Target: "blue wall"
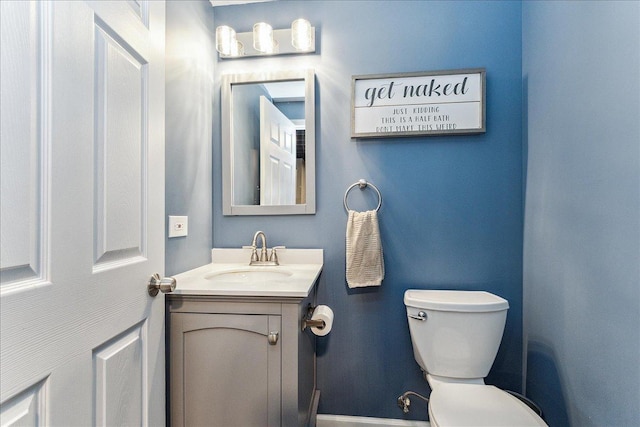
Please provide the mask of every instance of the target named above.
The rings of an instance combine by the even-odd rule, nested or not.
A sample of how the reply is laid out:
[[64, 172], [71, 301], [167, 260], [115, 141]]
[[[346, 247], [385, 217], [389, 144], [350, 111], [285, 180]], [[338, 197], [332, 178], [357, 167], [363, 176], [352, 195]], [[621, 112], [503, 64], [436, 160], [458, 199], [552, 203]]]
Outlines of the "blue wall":
[[[408, 287], [486, 288], [510, 299], [511, 307], [505, 340], [488, 382], [516, 390], [520, 387], [522, 216], [521, 141], [528, 156], [524, 272], [527, 393], [543, 407], [551, 426], [640, 425], [639, 367], [640, 343], [637, 327], [640, 314], [640, 175], [639, 2], [524, 2], [520, 44], [520, 2], [291, 2], [212, 8], [206, 0], [167, 2], [167, 175], [166, 214], [190, 215], [190, 236], [166, 241], [166, 274], [174, 274], [209, 262], [210, 247], [247, 244], [256, 228], [265, 228], [272, 244], [325, 248], [327, 259], [318, 299], [336, 310], [336, 327], [329, 337], [320, 340], [318, 383], [323, 392], [321, 412], [401, 418], [394, 399], [404, 390], [428, 391], [412, 358], [401, 293]], [[221, 208], [220, 153], [220, 73], [245, 72], [256, 68], [314, 67], [317, 73], [318, 147], [318, 214], [304, 217], [223, 217]], [[461, 68], [487, 67], [487, 134], [479, 136], [350, 141], [349, 137], [350, 75]], [[384, 194], [381, 221], [388, 275], [381, 289], [348, 291], [344, 282], [344, 212], [341, 205], [345, 188], [362, 176], [374, 182]], [[243, 31], [262, 18], [281, 28], [299, 16], [307, 16], [318, 28], [319, 52], [310, 56], [218, 62], [213, 76], [213, 14], [216, 24], [229, 23]], [[426, 417], [417, 401], [412, 418]]]
[[212, 109], [213, 99], [213, 80], [214, 60], [211, 52], [215, 50], [213, 22], [213, 7], [206, 1], [166, 1], [166, 111], [165, 118], [166, 190], [165, 195], [166, 215], [189, 215], [189, 236], [165, 240], [165, 275], [173, 275], [209, 263], [212, 244], [212, 181], [211, 146], [214, 117]]
[[[318, 302], [332, 306], [336, 319], [331, 335], [318, 340], [318, 387], [322, 392], [320, 413], [403, 418], [395, 398], [408, 389], [428, 394], [428, 388], [413, 357], [403, 301], [404, 290], [414, 288], [485, 289], [507, 298], [511, 306], [501, 349], [487, 382], [520, 391], [522, 382], [522, 232], [523, 224], [521, 54], [521, 6], [520, 2], [308, 1], [273, 2], [215, 8], [214, 25], [229, 24], [239, 31], [249, 31], [254, 22], [265, 20], [277, 28], [287, 27], [292, 20], [304, 15], [317, 27], [318, 53], [304, 56], [216, 62], [213, 118], [220, 118], [220, 75], [230, 72], [250, 72], [260, 69], [314, 68], [316, 72], [317, 152], [317, 215], [306, 216], [254, 217], [223, 217], [221, 175], [214, 173], [213, 196], [213, 243], [215, 247], [236, 247], [249, 244], [256, 229], [265, 230], [270, 245], [325, 249], [325, 267], [319, 286]], [[487, 67], [487, 131], [484, 135], [439, 137], [394, 138], [355, 141], [350, 139], [350, 89], [352, 75], [453, 69]], [[352, 291], [345, 284], [345, 212], [341, 202], [346, 188], [361, 177], [371, 181], [381, 190], [384, 200], [380, 215], [387, 275], [381, 288]], [[216, 120], [213, 136], [213, 171], [221, 171], [221, 124]], [[417, 403], [409, 417], [426, 419], [426, 408]]]
[[525, 342], [527, 346], [527, 392], [543, 409], [551, 426], [640, 426], [640, 24], [640, 2], [526, 2], [523, 11], [523, 78], [526, 102], [524, 142], [528, 147], [528, 158], [524, 244]]

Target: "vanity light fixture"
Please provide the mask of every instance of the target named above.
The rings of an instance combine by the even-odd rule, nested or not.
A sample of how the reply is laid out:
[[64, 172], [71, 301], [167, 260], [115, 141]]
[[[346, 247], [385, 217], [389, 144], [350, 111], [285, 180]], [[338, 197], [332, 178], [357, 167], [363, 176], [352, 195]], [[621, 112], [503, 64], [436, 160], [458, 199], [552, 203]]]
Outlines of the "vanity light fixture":
[[274, 30], [268, 23], [262, 22], [254, 24], [252, 32], [237, 33], [234, 29], [227, 25], [223, 25], [216, 28], [216, 48], [221, 59], [289, 54], [301, 54], [315, 52], [315, 27], [312, 27], [309, 21], [301, 18], [293, 21], [290, 28]]

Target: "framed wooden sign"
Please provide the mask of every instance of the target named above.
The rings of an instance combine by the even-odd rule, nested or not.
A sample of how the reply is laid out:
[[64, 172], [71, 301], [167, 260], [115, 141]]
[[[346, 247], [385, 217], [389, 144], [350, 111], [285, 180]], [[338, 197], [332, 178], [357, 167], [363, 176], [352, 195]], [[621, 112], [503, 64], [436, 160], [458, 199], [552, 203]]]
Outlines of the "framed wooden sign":
[[408, 136], [474, 134], [485, 132], [485, 68], [472, 69], [377, 75], [360, 75], [352, 77], [351, 122], [351, 138], [374, 138]]

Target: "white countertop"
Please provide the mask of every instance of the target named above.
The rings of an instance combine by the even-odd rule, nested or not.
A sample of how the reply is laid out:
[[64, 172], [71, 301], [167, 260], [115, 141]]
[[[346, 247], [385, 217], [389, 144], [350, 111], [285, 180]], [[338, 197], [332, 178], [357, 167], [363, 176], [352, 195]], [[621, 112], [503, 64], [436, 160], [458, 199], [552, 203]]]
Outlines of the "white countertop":
[[252, 251], [246, 248], [238, 249], [214, 248], [212, 252], [212, 263], [175, 275], [177, 285], [173, 294], [180, 295], [190, 295], [254, 297], [292, 297], [305, 298], [311, 291], [322, 270], [323, 264], [323, 249], [277, 249], [280, 266], [248, 266]]

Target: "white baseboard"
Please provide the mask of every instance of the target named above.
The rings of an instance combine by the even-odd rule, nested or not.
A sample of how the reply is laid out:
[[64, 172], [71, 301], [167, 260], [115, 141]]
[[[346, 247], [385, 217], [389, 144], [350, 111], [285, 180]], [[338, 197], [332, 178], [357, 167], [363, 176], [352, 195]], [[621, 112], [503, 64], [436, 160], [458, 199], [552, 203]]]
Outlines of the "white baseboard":
[[417, 421], [394, 419], [389, 419], [365, 417], [361, 417], [337, 415], [318, 414], [316, 420], [316, 427], [391, 427], [395, 426], [410, 427], [431, 427], [428, 421]]

